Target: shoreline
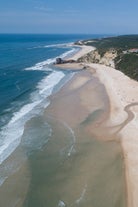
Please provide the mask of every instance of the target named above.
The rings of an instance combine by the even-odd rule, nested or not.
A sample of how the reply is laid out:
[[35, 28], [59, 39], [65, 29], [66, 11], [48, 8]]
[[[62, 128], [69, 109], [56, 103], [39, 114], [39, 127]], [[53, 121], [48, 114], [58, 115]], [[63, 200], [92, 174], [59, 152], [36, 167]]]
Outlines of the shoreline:
[[[70, 57], [74, 60], [76, 60], [81, 57], [92, 51], [93, 51], [97, 48], [91, 46], [81, 45], [74, 45], [76, 44], [72, 45], [75, 46], [81, 48], [77, 53], [73, 54], [74, 55]], [[69, 59], [71, 58], [67, 58], [67, 60]]]
[[[63, 189], [59, 186], [56, 187], [62, 191], [61, 201], [68, 205], [72, 204], [76, 201], [79, 201], [79, 197], [85, 188], [85, 200], [82, 199], [86, 206], [91, 207], [92, 204], [97, 203], [97, 205], [104, 204], [103, 206], [115, 206], [115, 203], [118, 202], [118, 207], [125, 207], [125, 199], [124, 172], [121, 166], [123, 165], [121, 148], [120, 143], [116, 142], [115, 137], [117, 136], [112, 137], [112, 135], [105, 124], [109, 117], [109, 100], [104, 86], [95, 75], [94, 71], [89, 69], [90, 70], [82, 70], [75, 74], [71, 80], [66, 84], [61, 89], [57, 94], [53, 94], [50, 98], [51, 103], [45, 111], [45, 116], [50, 123], [54, 120], [56, 127], [59, 122], [67, 129], [69, 129], [74, 138], [66, 154], [63, 164], [61, 174], [66, 172], [65, 176], [66, 178], [62, 184]], [[71, 176], [67, 176], [69, 172], [67, 172], [68, 164], [71, 168]], [[57, 127], [56, 137], [58, 137], [58, 129]], [[76, 189], [73, 187], [75, 182]], [[115, 196], [113, 192], [117, 192]]]
[[[69, 60], [71, 59], [75, 61], [77, 61], [77, 59], [85, 55], [90, 52], [95, 50], [97, 48], [90, 46], [82, 45], [78, 45], [72, 44], [71, 46], [75, 47], [79, 47], [80, 49], [80, 50], [76, 52], [77, 53], [71, 55], [70, 57], [66, 57], [63, 59], [68, 60]], [[85, 64], [79, 63], [65, 63], [61, 64], [55, 64], [53, 65], [59, 68], [64, 69], [64, 65], [65, 67], [65, 69], [74, 69], [74, 68], [77, 69], [81, 69], [79, 68], [83, 69], [84, 65]], [[71, 68], [70, 67], [71, 65]]]
[[[138, 172], [138, 157], [136, 153], [138, 150], [138, 139], [137, 141], [138, 133], [138, 129], [137, 125], [138, 121], [138, 96], [137, 98], [138, 90], [138, 82], [129, 78], [121, 72], [117, 70], [110, 67], [98, 64], [92, 64], [82, 63], [83, 67], [86, 66], [87, 69], [92, 70], [96, 70], [94, 75], [98, 78], [105, 87], [110, 101], [110, 117], [107, 122], [107, 126], [112, 128], [113, 131], [121, 136], [120, 142], [123, 150], [125, 166], [126, 179], [127, 193], [127, 199], [128, 207], [138, 207], [138, 200], [137, 195], [138, 191], [137, 178], [137, 174], [134, 172]], [[64, 69], [71, 69], [75, 66], [77, 70], [79, 64], [77, 65], [69, 64], [63, 64]]]

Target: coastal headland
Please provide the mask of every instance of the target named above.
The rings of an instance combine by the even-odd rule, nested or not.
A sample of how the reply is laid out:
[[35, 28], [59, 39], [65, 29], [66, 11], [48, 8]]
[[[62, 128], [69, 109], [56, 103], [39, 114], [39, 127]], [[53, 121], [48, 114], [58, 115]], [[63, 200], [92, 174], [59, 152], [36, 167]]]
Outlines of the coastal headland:
[[[138, 159], [138, 99], [138, 82], [125, 75], [124, 73], [111, 67], [105, 65], [101, 62], [93, 63], [87, 60], [89, 56], [86, 51], [91, 50], [91, 54], [97, 49], [91, 48], [89, 45], [87, 50], [86, 41], [83, 47], [84, 42], [79, 44], [82, 49], [78, 54], [71, 58], [75, 60], [79, 59], [78, 63], [69, 63], [61, 65], [57, 65], [61, 68], [68, 69], [83, 69], [78, 74], [74, 76], [73, 80], [66, 86], [60, 91], [61, 97], [68, 97], [64, 100], [60, 99], [59, 104], [56, 101], [55, 111], [52, 111], [49, 107], [48, 112], [57, 118], [68, 123], [70, 127], [74, 129], [82, 122], [85, 126], [85, 133], [91, 135], [95, 134], [97, 139], [101, 139], [108, 143], [108, 141], [115, 141], [119, 143], [121, 147], [123, 156], [123, 161], [122, 172], [124, 168], [125, 178], [126, 197], [127, 207], [137, 207], [138, 205]], [[98, 103], [103, 104], [106, 109], [102, 116], [100, 116], [100, 119], [96, 121], [92, 121], [90, 117], [93, 108], [98, 110]], [[96, 78], [99, 82], [99, 84], [102, 84], [105, 90], [105, 93], [100, 93], [100, 102], [93, 97], [91, 99], [92, 93], [96, 93], [97, 88], [92, 80], [92, 77]], [[65, 110], [65, 113], [57, 113], [57, 111], [61, 111], [60, 107]], [[107, 93], [107, 97], [103, 96], [101, 95]], [[80, 102], [76, 101], [78, 96], [79, 101]], [[66, 105], [69, 110], [66, 111]], [[74, 96], [70, 94], [77, 94]], [[55, 97], [54, 101], [57, 99]], [[72, 117], [73, 113], [75, 115]], [[86, 121], [88, 123], [85, 125]], [[93, 45], [93, 42], [90, 43]]]

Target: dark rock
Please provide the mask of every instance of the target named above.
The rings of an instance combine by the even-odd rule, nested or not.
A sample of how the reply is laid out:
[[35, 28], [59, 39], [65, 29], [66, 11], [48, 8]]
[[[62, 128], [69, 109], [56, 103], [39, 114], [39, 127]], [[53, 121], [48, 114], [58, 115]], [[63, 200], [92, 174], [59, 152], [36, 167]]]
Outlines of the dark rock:
[[61, 58], [56, 58], [56, 62], [53, 64], [60, 64], [71, 63], [75, 63], [76, 61], [71, 59], [69, 60], [64, 60]]
[[62, 64], [63, 62], [64, 61], [60, 58], [56, 58], [56, 63], [54, 64]]

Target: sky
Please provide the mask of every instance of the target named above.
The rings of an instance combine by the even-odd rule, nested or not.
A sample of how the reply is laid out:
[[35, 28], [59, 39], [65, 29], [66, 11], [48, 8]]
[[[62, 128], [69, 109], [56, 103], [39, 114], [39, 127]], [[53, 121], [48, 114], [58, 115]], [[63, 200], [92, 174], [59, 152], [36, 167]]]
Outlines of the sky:
[[138, 34], [138, 0], [0, 0], [0, 33], [61, 33], [59, 34], [65, 33], [72, 34], [76, 33], [89, 34]]

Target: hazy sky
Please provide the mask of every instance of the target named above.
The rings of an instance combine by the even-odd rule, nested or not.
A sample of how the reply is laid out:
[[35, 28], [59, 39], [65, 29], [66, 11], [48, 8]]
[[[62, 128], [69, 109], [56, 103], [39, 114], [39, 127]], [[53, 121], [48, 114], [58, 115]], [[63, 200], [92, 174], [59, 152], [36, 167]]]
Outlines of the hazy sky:
[[0, 0], [0, 33], [89, 33], [93, 34], [102, 33], [118, 34], [131, 33], [138, 33], [138, 0]]

